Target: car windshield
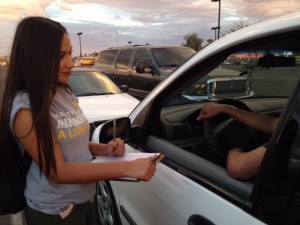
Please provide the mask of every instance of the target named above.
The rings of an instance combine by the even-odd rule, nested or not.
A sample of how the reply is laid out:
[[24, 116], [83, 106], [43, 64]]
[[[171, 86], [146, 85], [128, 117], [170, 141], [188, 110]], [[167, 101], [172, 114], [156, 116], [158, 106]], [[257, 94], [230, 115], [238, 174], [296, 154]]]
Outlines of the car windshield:
[[98, 72], [92, 71], [73, 71], [70, 79], [69, 84], [71, 87], [73, 91], [76, 96], [89, 96], [96, 95], [115, 94], [119, 94], [122, 92], [121, 91], [109, 78], [102, 74]]
[[151, 50], [158, 64], [158, 67], [162, 68], [163, 67], [177, 67], [181, 65], [194, 54], [195, 54], [195, 50], [194, 50], [190, 48], [154, 48]]
[[[198, 102], [216, 100], [224, 98], [235, 98], [239, 99], [248, 98], [257, 98], [268, 97], [273, 98], [280, 97], [284, 97], [288, 98], [295, 86], [300, 72], [300, 55], [299, 51], [288, 49], [277, 48], [270, 50], [259, 49], [235, 52], [226, 56], [224, 60], [217, 64], [215, 68], [202, 76], [183, 90], [180, 95], [181, 97], [180, 103], [186, 102], [189, 103], [192, 101]], [[171, 105], [178, 101], [172, 101]]]

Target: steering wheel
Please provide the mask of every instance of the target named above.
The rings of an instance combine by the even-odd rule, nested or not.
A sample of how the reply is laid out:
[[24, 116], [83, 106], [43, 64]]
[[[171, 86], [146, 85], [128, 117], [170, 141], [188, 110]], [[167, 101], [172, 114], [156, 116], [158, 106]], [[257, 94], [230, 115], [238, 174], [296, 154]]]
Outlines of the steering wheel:
[[[208, 144], [209, 149], [213, 155], [223, 157], [227, 156], [228, 150], [237, 147], [243, 147], [248, 145], [251, 140], [251, 137], [255, 134], [254, 130], [237, 121], [233, 119], [229, 116], [224, 114], [221, 114], [217, 116], [203, 121], [203, 130], [205, 138]], [[223, 99], [218, 101], [218, 103], [231, 105], [236, 107], [248, 111], [252, 110], [244, 103], [238, 100], [232, 99]]]

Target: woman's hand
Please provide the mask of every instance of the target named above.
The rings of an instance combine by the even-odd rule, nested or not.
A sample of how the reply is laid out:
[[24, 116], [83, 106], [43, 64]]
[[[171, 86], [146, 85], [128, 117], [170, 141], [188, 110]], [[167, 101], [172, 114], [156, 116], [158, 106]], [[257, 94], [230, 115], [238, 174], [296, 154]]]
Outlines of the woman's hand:
[[156, 171], [156, 165], [155, 160], [157, 157], [157, 155], [153, 155], [153, 156], [146, 158], [141, 158], [134, 160], [130, 162], [129, 175], [131, 177], [137, 178], [137, 179], [145, 181], [149, 181], [152, 177]]
[[117, 137], [115, 141], [111, 141], [107, 144], [106, 153], [107, 156], [113, 156], [120, 157], [124, 155], [126, 150], [125, 149], [124, 141], [122, 139], [118, 138]]

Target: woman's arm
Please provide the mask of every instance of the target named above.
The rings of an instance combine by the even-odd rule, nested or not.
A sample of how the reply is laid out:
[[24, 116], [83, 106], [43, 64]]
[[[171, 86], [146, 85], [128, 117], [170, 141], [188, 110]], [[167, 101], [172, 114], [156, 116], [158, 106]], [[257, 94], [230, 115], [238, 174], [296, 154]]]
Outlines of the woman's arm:
[[[56, 160], [56, 174], [54, 168], [50, 168], [50, 174], [48, 178], [55, 183], [84, 183], [93, 182], [101, 180], [114, 179], [124, 177], [130, 177], [148, 181], [152, 177], [156, 170], [153, 160], [155, 160], [156, 156], [130, 161], [122, 161], [106, 163], [90, 163], [68, 162], [65, 161], [62, 153], [57, 143], [53, 137], [48, 137], [53, 139], [55, 160]], [[31, 110], [26, 109], [22, 109], [17, 114], [14, 121], [14, 132], [19, 139], [26, 150], [34, 161], [39, 165], [38, 155], [37, 138], [35, 128], [32, 128], [33, 122]], [[110, 151], [118, 143], [113, 143], [105, 148], [105, 145], [99, 145], [99, 147], [95, 147], [92, 143], [91, 145], [92, 150], [97, 152], [98, 148], [103, 150]], [[46, 175], [45, 158], [42, 152], [42, 159], [43, 165], [42, 170]]]
[[99, 143], [89, 142], [89, 148], [92, 154], [92, 155], [97, 156], [104, 156], [102, 155], [111, 156], [115, 156], [119, 157], [124, 155], [125, 151], [125, 148], [124, 141], [117, 137], [115, 141], [112, 141], [107, 144], [103, 144]]

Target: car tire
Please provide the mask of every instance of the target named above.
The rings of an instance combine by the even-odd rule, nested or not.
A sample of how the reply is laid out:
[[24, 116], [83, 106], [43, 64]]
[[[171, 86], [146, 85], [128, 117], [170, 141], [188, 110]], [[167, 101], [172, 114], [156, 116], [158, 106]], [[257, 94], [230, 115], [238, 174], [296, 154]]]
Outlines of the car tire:
[[110, 184], [109, 181], [98, 181], [96, 185], [96, 194], [95, 198], [96, 206], [96, 215], [98, 224], [105, 225], [121, 225], [121, 223], [117, 207], [112, 189]]

